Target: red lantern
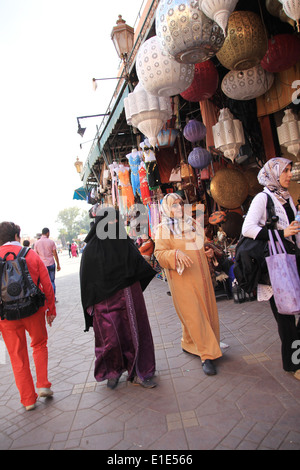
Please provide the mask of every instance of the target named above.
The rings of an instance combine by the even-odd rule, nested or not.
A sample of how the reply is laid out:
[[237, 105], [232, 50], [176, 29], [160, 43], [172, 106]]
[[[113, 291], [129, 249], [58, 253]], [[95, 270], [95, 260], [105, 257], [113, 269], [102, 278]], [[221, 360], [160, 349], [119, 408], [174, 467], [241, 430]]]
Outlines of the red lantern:
[[207, 60], [207, 61], [199, 63], [195, 65], [195, 70], [194, 79], [192, 83], [188, 89], [184, 91], [181, 95], [186, 101], [196, 102], [200, 101], [205, 100], [213, 96], [217, 89], [219, 79], [217, 70], [215, 66], [211, 60]]
[[290, 34], [280, 34], [270, 38], [268, 44], [268, 49], [264, 57], [261, 62], [262, 67], [268, 72], [277, 73], [284, 71], [290, 68], [297, 63], [300, 59], [300, 40], [298, 36]]

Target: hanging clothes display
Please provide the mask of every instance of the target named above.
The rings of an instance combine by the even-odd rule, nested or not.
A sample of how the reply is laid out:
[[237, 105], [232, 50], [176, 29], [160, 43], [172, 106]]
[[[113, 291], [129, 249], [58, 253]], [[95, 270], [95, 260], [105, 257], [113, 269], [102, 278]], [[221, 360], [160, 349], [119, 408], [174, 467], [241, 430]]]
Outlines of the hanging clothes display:
[[139, 173], [140, 187], [141, 195], [143, 203], [146, 205], [150, 202], [151, 198], [151, 194], [149, 188], [145, 163], [142, 161], [140, 164], [138, 172]]
[[147, 174], [147, 176], [149, 187], [150, 190], [154, 190], [159, 188], [161, 184], [160, 176], [158, 167], [156, 159], [154, 152], [150, 149], [145, 150], [144, 148], [144, 157]]
[[161, 219], [160, 206], [161, 202], [157, 200], [155, 201], [151, 201], [148, 207], [149, 213], [149, 221], [151, 233], [153, 237], [155, 237], [155, 233], [157, 228], [161, 221]]
[[142, 153], [137, 150], [138, 149], [133, 149], [131, 153], [127, 155], [126, 156], [129, 162], [130, 167], [131, 171], [131, 183], [134, 195], [137, 196], [135, 195], [141, 196], [140, 185], [139, 170], [139, 166], [141, 162], [142, 158]]
[[124, 166], [125, 165], [120, 164], [119, 167], [118, 172], [119, 186], [121, 190], [121, 195], [123, 204], [123, 208], [130, 208], [134, 203], [134, 196], [132, 187], [130, 181], [129, 168]]
[[112, 197], [112, 202], [114, 206], [119, 206], [119, 202], [118, 183], [118, 164], [114, 161], [113, 163], [109, 165], [109, 167], [111, 175], [111, 179], [112, 183], [111, 182], [112, 189], [111, 187]]

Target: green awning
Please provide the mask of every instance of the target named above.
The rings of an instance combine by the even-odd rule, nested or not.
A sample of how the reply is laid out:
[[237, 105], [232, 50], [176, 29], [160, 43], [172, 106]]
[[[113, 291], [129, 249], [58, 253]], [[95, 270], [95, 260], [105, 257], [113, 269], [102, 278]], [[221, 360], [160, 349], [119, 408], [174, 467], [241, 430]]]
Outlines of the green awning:
[[[84, 186], [85, 185], [91, 173], [91, 169], [101, 154], [102, 149], [103, 149], [119, 118], [124, 108], [124, 100], [129, 94], [129, 87], [127, 86], [124, 91], [121, 98], [109, 117], [109, 119], [105, 129], [102, 134], [99, 141], [99, 145], [96, 139], [91, 149], [86, 162], [84, 166], [82, 182]], [[100, 145], [100, 150], [98, 149]]]

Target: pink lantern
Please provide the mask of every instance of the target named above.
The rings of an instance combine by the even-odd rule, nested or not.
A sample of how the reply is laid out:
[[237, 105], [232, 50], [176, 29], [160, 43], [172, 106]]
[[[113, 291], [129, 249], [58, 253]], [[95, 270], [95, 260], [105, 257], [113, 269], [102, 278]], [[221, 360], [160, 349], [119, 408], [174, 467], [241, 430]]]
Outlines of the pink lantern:
[[207, 150], [200, 147], [195, 147], [189, 155], [188, 159], [188, 163], [194, 168], [198, 169], [202, 169], [208, 166], [212, 160], [212, 156], [211, 155]]
[[183, 131], [183, 134], [186, 139], [192, 143], [203, 140], [206, 135], [206, 129], [205, 125], [201, 122], [196, 120], [190, 120], [185, 127]]
[[185, 100], [192, 102], [197, 102], [208, 99], [213, 96], [216, 91], [218, 86], [218, 82], [219, 78], [217, 69], [211, 60], [207, 60], [207, 61], [199, 63], [195, 65], [195, 69], [194, 78], [192, 83], [188, 89], [184, 91], [181, 95]]

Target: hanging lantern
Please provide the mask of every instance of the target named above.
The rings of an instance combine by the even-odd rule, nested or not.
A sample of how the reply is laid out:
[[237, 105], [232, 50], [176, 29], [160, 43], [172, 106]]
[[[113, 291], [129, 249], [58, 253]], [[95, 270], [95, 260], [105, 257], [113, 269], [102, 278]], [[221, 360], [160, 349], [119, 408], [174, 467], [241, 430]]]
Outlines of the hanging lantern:
[[290, 34], [278, 34], [269, 39], [268, 45], [268, 49], [264, 57], [261, 62], [262, 67], [269, 72], [275, 73], [279, 73], [286, 70], [290, 68], [297, 63], [300, 59], [300, 40], [298, 36]]
[[240, 171], [233, 169], [225, 168], [219, 170], [211, 180], [210, 188], [211, 194], [216, 203], [225, 208], [230, 209], [234, 209], [241, 206], [243, 202], [244, 202], [248, 195], [248, 185], [247, 181], [244, 176]]
[[186, 125], [183, 131], [183, 134], [185, 138], [189, 141], [193, 143], [203, 140], [206, 135], [206, 129], [205, 125], [201, 122], [196, 120], [190, 120]]
[[175, 143], [177, 136], [179, 132], [177, 129], [162, 129], [159, 133], [157, 137], [158, 145], [160, 147], [173, 147]]
[[300, 183], [300, 163], [299, 161], [295, 163], [294, 163], [292, 167], [292, 175], [291, 180], [293, 181], [297, 181], [295, 182]]
[[139, 129], [149, 140], [151, 146], [155, 148], [157, 141], [157, 136], [159, 132], [172, 115], [172, 110], [169, 98], [163, 97], [158, 97], [148, 94], [144, 89], [141, 84], [138, 84], [133, 93], [130, 93], [127, 98], [124, 99], [124, 104], [127, 123]]
[[219, 149], [223, 152], [225, 157], [229, 159], [233, 162], [239, 152], [240, 147], [245, 144], [245, 141], [243, 127], [241, 121], [234, 119], [231, 113], [228, 108], [223, 108], [220, 112], [218, 123], [212, 127], [214, 140], [215, 148]]
[[264, 94], [270, 89], [274, 81], [274, 75], [264, 70], [261, 65], [259, 65], [247, 70], [241, 71], [233, 70], [227, 73], [223, 79], [221, 86], [223, 93], [230, 98], [237, 100], [248, 100], [256, 98]]
[[195, 147], [189, 155], [188, 158], [188, 162], [193, 168], [197, 169], [201, 169], [205, 168], [209, 165], [212, 160], [212, 155], [207, 150], [200, 147]]
[[300, 31], [300, 27], [299, 23], [300, 15], [300, 0], [279, 0], [282, 5], [283, 5], [283, 9], [287, 16], [297, 22], [297, 29], [299, 33]]
[[289, 23], [290, 25], [294, 27], [294, 21], [286, 15], [286, 14], [283, 9], [283, 7], [279, 0], [266, 0], [266, 8], [269, 13], [274, 16], [277, 17], [283, 22]]
[[224, 67], [230, 70], [246, 70], [259, 64], [266, 52], [268, 43], [266, 33], [260, 17], [255, 13], [247, 11], [235, 11], [230, 16], [228, 23], [228, 33], [223, 46], [217, 54], [218, 59]]
[[218, 72], [215, 66], [211, 60], [206, 61], [195, 65], [195, 69], [194, 78], [192, 83], [188, 89], [184, 91], [181, 95], [185, 100], [192, 102], [197, 102], [208, 99], [214, 95], [217, 89], [219, 79]]
[[215, 21], [222, 29], [224, 36], [226, 36], [226, 32], [228, 21], [230, 15], [234, 10], [239, 0], [203, 0], [201, 5], [201, 9], [205, 14], [207, 16], [211, 19]]
[[166, 51], [162, 50], [161, 46], [156, 36], [154, 36], [143, 43], [138, 52], [136, 64], [137, 75], [141, 84], [148, 93], [158, 96], [165, 96], [169, 97], [179, 94], [189, 88], [194, 78], [194, 65], [190, 64], [181, 64], [175, 61]]
[[298, 157], [300, 154], [300, 122], [294, 114], [291, 109], [285, 109], [285, 115], [282, 121], [282, 125], [277, 128], [278, 137], [279, 139], [279, 143], [287, 148], [288, 152]]
[[212, 20], [205, 15], [201, 10], [199, 6], [199, 1], [189, 0], [161, 0], [156, 11], [156, 29], [157, 35], [161, 43], [162, 48], [170, 54], [179, 62], [190, 64], [195, 64], [206, 60], [212, 57], [219, 51], [223, 44], [224, 40], [224, 36], [221, 28]]

